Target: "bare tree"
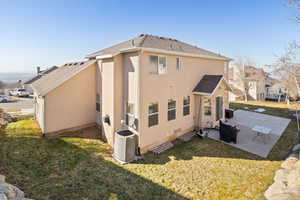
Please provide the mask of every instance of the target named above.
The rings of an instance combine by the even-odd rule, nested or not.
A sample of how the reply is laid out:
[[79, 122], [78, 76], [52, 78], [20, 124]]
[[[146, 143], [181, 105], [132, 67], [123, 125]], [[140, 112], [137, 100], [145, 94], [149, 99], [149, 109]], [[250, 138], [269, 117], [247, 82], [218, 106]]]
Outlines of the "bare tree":
[[288, 105], [289, 103], [290, 98], [297, 98], [299, 94], [299, 87], [298, 83], [297, 78], [300, 78], [300, 66], [298, 62], [299, 62], [300, 50], [300, 46], [295, 42], [291, 42], [288, 46], [285, 51], [282, 55], [278, 57], [277, 61], [273, 64], [271, 65], [273, 74], [278, 78], [280, 82], [286, 90], [286, 101]]
[[245, 70], [245, 66], [252, 66], [256, 64], [250, 59], [248, 58], [238, 58], [234, 64], [234, 81], [236, 85], [237, 88], [241, 89], [244, 94], [244, 100], [247, 101], [248, 101], [248, 95], [250, 87], [247, 79]]
[[299, 13], [297, 13], [295, 17], [298, 23], [299, 22], [300, 24], [300, 0], [288, 0], [289, 5], [293, 8], [297, 9]]

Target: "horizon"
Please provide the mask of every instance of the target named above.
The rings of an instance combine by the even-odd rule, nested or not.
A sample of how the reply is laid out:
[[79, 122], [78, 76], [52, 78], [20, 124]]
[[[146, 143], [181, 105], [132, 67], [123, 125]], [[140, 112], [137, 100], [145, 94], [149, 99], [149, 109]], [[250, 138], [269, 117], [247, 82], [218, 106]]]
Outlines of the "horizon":
[[68, 1], [62, 2], [58, 1], [42, 2], [32, 0], [24, 2], [20, 0], [11, 2], [2, 2], [0, 10], [0, 24], [3, 28], [2, 32], [0, 53], [1, 57], [0, 73], [34, 73], [38, 65], [45, 69], [54, 65], [59, 66], [65, 63], [81, 60], [88, 54], [130, 39], [140, 34], [150, 34], [165, 37], [173, 38], [234, 59], [245, 57], [253, 61], [257, 67], [262, 67], [266, 70], [265, 65], [273, 63], [276, 58], [275, 54], [280, 55], [284, 50], [290, 41], [299, 41], [300, 26], [293, 20], [294, 10], [287, 6], [287, 1], [283, 0], [238, 2], [233, 0], [220, 2], [206, 1], [191, 1], [187, 3], [164, 1], [157, 6], [155, 1], [139, 1], [139, 4], [117, 0], [107, 1]]

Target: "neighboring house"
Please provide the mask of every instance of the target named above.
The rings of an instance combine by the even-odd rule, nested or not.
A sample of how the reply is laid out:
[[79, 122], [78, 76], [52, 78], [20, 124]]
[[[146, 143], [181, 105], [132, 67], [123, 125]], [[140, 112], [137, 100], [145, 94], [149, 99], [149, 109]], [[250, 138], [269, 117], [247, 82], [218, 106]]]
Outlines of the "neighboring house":
[[23, 83], [23, 89], [24, 87], [27, 91], [31, 92], [33, 91], [32, 88], [32, 83], [38, 80], [43, 76], [45, 76], [45, 75], [50, 73], [58, 68], [57, 66], [53, 66], [44, 70], [41, 70], [40, 67], [37, 67], [37, 75], [28, 80]]
[[245, 94], [246, 92], [247, 96], [247, 100], [254, 100], [261, 101], [265, 100], [266, 92], [266, 73], [263, 69], [254, 67], [252, 66], [244, 66], [244, 68], [239, 70], [236, 66], [229, 68], [229, 82], [235, 90], [234, 89], [232, 93], [230, 93], [230, 100], [233, 101], [238, 100], [245, 99], [241, 93]]
[[228, 92], [231, 90], [225, 78], [230, 59], [215, 53], [169, 38], [142, 34], [137, 37], [86, 56], [88, 61], [65, 64], [51, 73], [44, 76], [32, 84], [35, 92], [36, 106], [36, 117], [44, 134], [49, 135], [65, 131], [79, 129], [97, 124], [101, 129], [101, 133], [108, 143], [113, 146], [115, 132], [127, 128], [138, 136], [138, 146], [143, 153], [156, 146], [176, 138], [190, 131], [216, 125], [220, 119], [224, 120], [224, 109], [229, 107]]
[[276, 79], [269, 76], [268, 76], [266, 80], [266, 100], [284, 101], [285, 99], [286, 93], [286, 89], [282, 82]]

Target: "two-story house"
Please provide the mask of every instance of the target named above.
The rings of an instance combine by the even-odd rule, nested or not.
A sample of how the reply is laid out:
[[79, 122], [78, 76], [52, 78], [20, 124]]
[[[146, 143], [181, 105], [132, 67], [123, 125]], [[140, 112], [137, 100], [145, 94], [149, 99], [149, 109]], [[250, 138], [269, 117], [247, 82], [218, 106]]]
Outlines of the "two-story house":
[[224, 109], [228, 107], [228, 92], [230, 88], [227, 83], [225, 75], [228, 69], [229, 58], [220, 55], [176, 40], [168, 38], [142, 34], [135, 38], [91, 54], [85, 56], [89, 61], [68, 63], [60, 67], [51, 73], [43, 77], [32, 84], [35, 91], [36, 106], [36, 117], [44, 134], [49, 135], [60, 132], [79, 129], [97, 124], [100, 128], [101, 133], [106, 139], [109, 144], [113, 146], [115, 132], [124, 129], [129, 129], [137, 135], [139, 148], [142, 153], [146, 152], [151, 148], [173, 139], [195, 129], [199, 129], [216, 124], [220, 119], [224, 119]]

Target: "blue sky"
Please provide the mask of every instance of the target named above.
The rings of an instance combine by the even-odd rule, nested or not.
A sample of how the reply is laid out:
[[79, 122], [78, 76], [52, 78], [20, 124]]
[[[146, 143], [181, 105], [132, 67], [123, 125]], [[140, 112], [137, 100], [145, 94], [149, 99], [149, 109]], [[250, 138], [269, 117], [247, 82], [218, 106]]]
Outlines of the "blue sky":
[[249, 1], [239, 0], [210, 0], [186, 1], [166, 0], [162, 1], [140, 0], [121, 0], [99, 1], [85, 0], [61, 1], [0, 0], [0, 72], [33, 72], [36, 66], [48, 67], [54, 65], [60, 65], [66, 62], [81, 60], [87, 54], [131, 38], [141, 33], [145, 33], [175, 38], [224, 55], [232, 58], [247, 57], [253, 60], [260, 66], [274, 62], [276, 54], [280, 54], [291, 40], [300, 41], [300, 25], [291, 19], [296, 11], [286, 6], [286, 0], [253, 0]]

